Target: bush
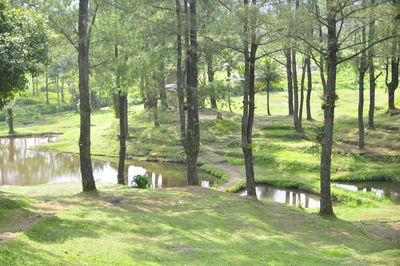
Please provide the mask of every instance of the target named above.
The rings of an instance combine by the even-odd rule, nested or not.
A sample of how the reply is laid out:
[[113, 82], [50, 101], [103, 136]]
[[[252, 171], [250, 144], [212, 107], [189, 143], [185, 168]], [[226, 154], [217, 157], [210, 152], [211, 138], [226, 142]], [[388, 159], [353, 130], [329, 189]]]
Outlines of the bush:
[[132, 183], [135, 183], [138, 188], [144, 189], [148, 187], [150, 183], [150, 178], [146, 175], [138, 175], [133, 178]]

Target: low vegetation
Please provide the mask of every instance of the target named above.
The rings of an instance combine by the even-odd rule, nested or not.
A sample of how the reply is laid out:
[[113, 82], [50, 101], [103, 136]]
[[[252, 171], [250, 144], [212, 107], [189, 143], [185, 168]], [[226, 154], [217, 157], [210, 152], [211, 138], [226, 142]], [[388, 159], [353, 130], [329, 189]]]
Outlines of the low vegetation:
[[[339, 219], [325, 219], [315, 214], [308, 214], [303, 210], [269, 202], [258, 202], [231, 194], [200, 188], [191, 187], [179, 189], [141, 190], [114, 185], [98, 184], [99, 193], [79, 193], [81, 189], [80, 184], [61, 184], [30, 187], [18, 187], [2, 190], [0, 197], [8, 196], [30, 198], [29, 205], [14, 203], [24, 214], [17, 223], [28, 222], [35, 214], [43, 218], [35, 221], [21, 234], [12, 241], [0, 241], [0, 264], [5, 265], [44, 264], [130, 264], [134, 263], [150, 265], [158, 264], [173, 265], [179, 264], [212, 265], [230, 264], [235, 265], [258, 265], [268, 263], [279, 265], [389, 264], [395, 265], [399, 260], [398, 246], [399, 242], [390, 235], [390, 222], [383, 226], [377, 225], [375, 221], [349, 222]], [[5, 230], [2, 221], [0, 232]]]

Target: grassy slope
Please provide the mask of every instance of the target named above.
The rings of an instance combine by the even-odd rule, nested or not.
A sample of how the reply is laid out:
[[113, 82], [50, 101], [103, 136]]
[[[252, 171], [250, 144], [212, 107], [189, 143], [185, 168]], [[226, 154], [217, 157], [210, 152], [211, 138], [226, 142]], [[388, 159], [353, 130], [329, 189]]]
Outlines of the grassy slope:
[[328, 220], [315, 215], [310, 215], [299, 209], [289, 208], [279, 204], [257, 202], [231, 194], [199, 188], [192, 188], [140, 191], [114, 185], [99, 184], [100, 190], [99, 194], [81, 194], [79, 184], [62, 184], [31, 187], [18, 187], [2, 190], [0, 197], [24, 198], [29, 197], [28, 206], [22, 207], [28, 212], [37, 212], [44, 216], [55, 208], [62, 211], [41, 220], [12, 241], [0, 243], [0, 265], [53, 264], [87, 264], [92, 265], [111, 264], [116, 265], [127, 264], [154, 265], [158, 264], [177, 265], [262, 265], [324, 265], [345, 264], [360, 265], [385, 263], [395, 265], [400, 258], [398, 247], [399, 243], [384, 239], [372, 230], [366, 230], [358, 225], [341, 220]]
[[[291, 118], [286, 115], [286, 93], [272, 93], [273, 117], [265, 117], [265, 109], [262, 104], [265, 100], [265, 95], [257, 95], [257, 113], [255, 129], [255, 171], [258, 179], [281, 179], [298, 183], [301, 187], [315, 192], [319, 191], [319, 146], [311, 140], [313, 133], [310, 128], [320, 125], [321, 118], [318, 106], [318, 91], [315, 91], [313, 101], [313, 107], [315, 122], [305, 122], [306, 134], [296, 134], [293, 129]], [[339, 98], [337, 112], [336, 141], [340, 146], [335, 147], [333, 158], [333, 178], [360, 179], [371, 175], [371, 171], [380, 175], [387, 172], [396, 178], [400, 167], [398, 153], [400, 147], [397, 132], [400, 126], [399, 117], [389, 117], [381, 110], [377, 112], [376, 123], [379, 128], [374, 131], [367, 130], [366, 139], [368, 150], [361, 155], [353, 143], [357, 139], [355, 117], [357, 106], [355, 105], [357, 92], [352, 90], [338, 90]], [[165, 112], [160, 115], [161, 128], [154, 129], [152, 125], [152, 115], [142, 111], [140, 106], [135, 106], [131, 109], [130, 130], [131, 139], [128, 145], [128, 154], [138, 156], [144, 159], [158, 159], [174, 161], [184, 160], [184, 154], [179, 143], [177, 114]], [[202, 111], [201, 117], [202, 141], [200, 161], [207, 164], [216, 164], [244, 174], [242, 154], [240, 146], [240, 109], [235, 109], [236, 113], [224, 112], [224, 121], [215, 120], [216, 113], [209, 110]], [[52, 115], [29, 127], [16, 127], [17, 133], [36, 133], [48, 131], [65, 133], [57, 143], [49, 145], [49, 148], [70, 152], [78, 152], [77, 142], [79, 135], [79, 115], [74, 113], [65, 113], [61, 115]], [[360, 219], [368, 218], [372, 212], [387, 217], [400, 217], [400, 207], [378, 199], [368, 194], [351, 192], [333, 187], [334, 197], [342, 201], [342, 205], [334, 211], [347, 220], [347, 216], [355, 206], [367, 206], [368, 209]], [[110, 110], [96, 111], [93, 116], [92, 139], [92, 153], [102, 155], [117, 155], [118, 145], [116, 139], [118, 123]], [[386, 95], [382, 89], [377, 92], [377, 106], [385, 106]], [[234, 99], [239, 107], [240, 96]], [[2, 129], [0, 134], [6, 134], [6, 130]], [[387, 210], [381, 206], [391, 206]]]

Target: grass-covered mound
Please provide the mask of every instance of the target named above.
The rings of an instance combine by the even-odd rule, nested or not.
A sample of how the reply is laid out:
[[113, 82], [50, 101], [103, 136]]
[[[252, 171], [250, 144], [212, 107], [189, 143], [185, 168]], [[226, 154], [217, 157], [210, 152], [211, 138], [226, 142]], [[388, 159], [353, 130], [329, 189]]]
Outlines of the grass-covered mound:
[[[230, 194], [201, 188], [192, 188], [153, 190], [139, 190], [113, 185], [98, 184], [100, 191], [96, 193], [84, 194], [79, 192], [81, 188], [80, 184], [62, 184], [31, 187], [7, 188], [7, 195], [20, 196], [30, 195], [32, 202], [32, 208], [40, 212], [42, 218], [11, 240], [0, 242], [0, 265], [24, 265], [28, 264], [43, 265], [130, 265], [134, 264], [147, 265], [287, 265], [390, 264], [395, 265], [399, 258], [398, 243], [389, 237], [390, 229], [383, 227], [375, 228], [362, 226], [358, 223], [351, 223], [338, 219], [325, 219], [315, 214], [307, 214], [302, 210], [285, 207], [279, 204], [260, 202]], [[55, 209], [59, 211], [45, 217], [47, 213]]]

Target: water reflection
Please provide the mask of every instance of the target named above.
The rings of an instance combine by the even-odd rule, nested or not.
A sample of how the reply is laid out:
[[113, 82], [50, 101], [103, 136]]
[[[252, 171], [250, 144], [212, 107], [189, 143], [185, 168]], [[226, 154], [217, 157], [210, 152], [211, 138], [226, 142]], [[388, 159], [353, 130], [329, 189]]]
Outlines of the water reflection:
[[391, 200], [396, 203], [400, 203], [400, 183], [382, 182], [361, 182], [359, 183], [335, 183], [334, 186], [356, 192], [359, 191], [366, 192], [370, 192], [376, 194], [376, 195], [385, 197]]
[[[320, 208], [320, 200], [318, 196], [310, 194], [295, 190], [283, 189], [270, 186], [266, 185], [261, 185], [256, 187], [256, 195], [259, 200], [266, 199], [274, 201], [274, 202], [283, 203], [294, 206], [300, 206], [303, 208]], [[243, 196], [247, 195], [247, 191], [244, 191], [240, 194]]]
[[[33, 185], [49, 183], [60, 183], [65, 182], [80, 181], [80, 164], [78, 155], [40, 151], [29, 148], [43, 144], [55, 142], [57, 137], [52, 136], [50, 137], [36, 137], [0, 139], [0, 185]], [[93, 160], [93, 172], [96, 181], [111, 182], [115, 182], [116, 166], [109, 162]]]
[[[77, 182], [81, 182], [80, 164], [79, 155], [40, 151], [28, 148], [42, 144], [51, 143], [56, 141], [57, 137], [52, 136], [50, 137], [5, 138], [0, 139], [0, 186], [9, 185], [34, 185], [50, 183]], [[184, 165], [127, 161], [127, 166], [125, 174], [126, 178], [125, 182], [130, 185], [134, 176], [148, 174], [151, 178], [153, 188], [172, 187], [187, 186], [186, 171]], [[93, 173], [96, 181], [117, 183], [117, 164], [114, 162], [92, 159]], [[202, 172], [199, 172], [199, 180], [213, 180], [212, 177]]]
[[[134, 186], [134, 178], [138, 175], [146, 175], [150, 177], [150, 187], [153, 188], [180, 187], [186, 186], [188, 185], [186, 173], [186, 169], [180, 165], [164, 163], [164, 164], [157, 163], [143, 162], [135, 162], [135, 166], [132, 165], [128, 167], [127, 184], [130, 186]], [[203, 172], [198, 173], [201, 186], [209, 188], [212, 183], [210, 180], [216, 179], [207, 174]]]
[[210, 181], [201, 181], [201, 186], [205, 188], [209, 188], [210, 186]]

